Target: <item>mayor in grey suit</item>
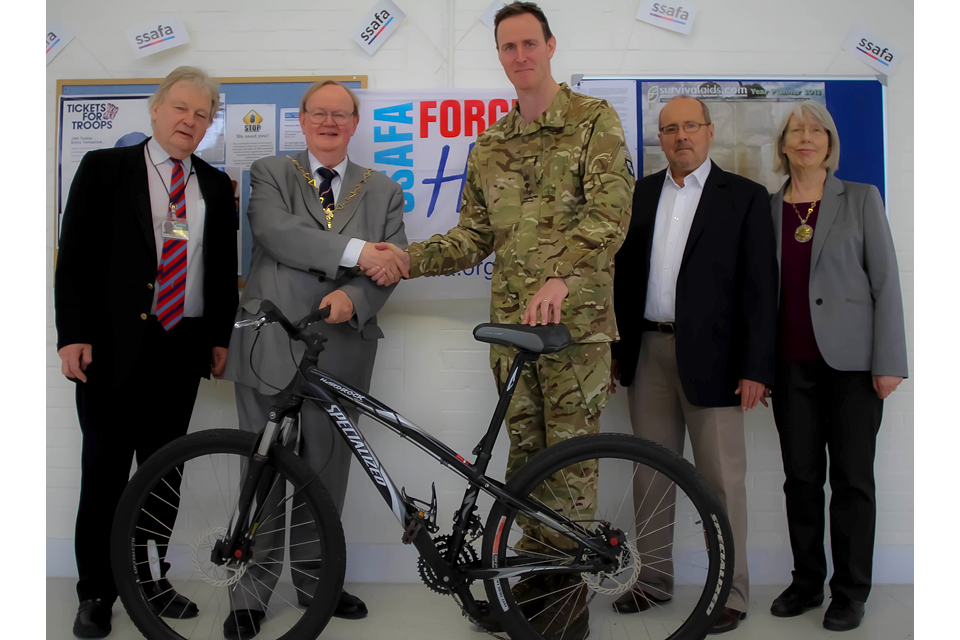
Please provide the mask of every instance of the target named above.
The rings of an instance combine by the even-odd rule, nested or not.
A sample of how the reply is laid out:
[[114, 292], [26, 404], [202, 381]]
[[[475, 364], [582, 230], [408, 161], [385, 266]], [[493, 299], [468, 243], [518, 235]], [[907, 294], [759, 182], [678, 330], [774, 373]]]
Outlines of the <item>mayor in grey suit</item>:
[[898, 267], [889, 225], [877, 187], [838, 179], [834, 174], [839, 159], [840, 143], [835, 123], [824, 105], [804, 101], [787, 114], [777, 137], [777, 165], [790, 178], [771, 199], [780, 268], [780, 288], [777, 357], [772, 398], [786, 478], [784, 489], [794, 565], [792, 585], [772, 603], [771, 613], [786, 618], [821, 605], [827, 572], [824, 544], [824, 488], [828, 467], [832, 495], [829, 508], [833, 575], [830, 581], [832, 601], [825, 614], [823, 627], [841, 632], [859, 626], [871, 586], [876, 514], [874, 459], [884, 400], [907, 376], [905, 333]]
[[[247, 211], [253, 238], [251, 265], [236, 320], [258, 318], [262, 300], [271, 300], [293, 321], [320, 307], [331, 306], [325, 351], [321, 353], [318, 367], [365, 391], [369, 390], [378, 340], [384, 336], [375, 319], [394, 287], [379, 287], [360, 270], [378, 267], [400, 273], [392, 252], [375, 251], [373, 243], [382, 241], [407, 245], [403, 222], [404, 198], [401, 186], [381, 173], [357, 165], [347, 158], [347, 147], [359, 121], [359, 103], [353, 92], [333, 80], [313, 84], [303, 97], [299, 116], [308, 149], [293, 157], [279, 156], [260, 159], [251, 166], [251, 195]], [[289, 339], [278, 325], [267, 325], [257, 333], [248, 329], [233, 331], [225, 377], [235, 382], [240, 429], [257, 432], [263, 428], [276, 394], [292, 380], [305, 346], [295, 342], [291, 359]], [[315, 470], [340, 512], [344, 503], [351, 452], [318, 406], [305, 402], [300, 418], [299, 453]], [[257, 633], [283, 561], [283, 527], [281, 523], [274, 544], [257, 537], [260, 549], [279, 549], [249, 571], [243, 582], [245, 598], [235, 598], [234, 612], [223, 625], [226, 638], [251, 638]], [[367, 608], [357, 597], [343, 593], [335, 615], [347, 618], [364, 617]], [[297, 545], [300, 528], [291, 523], [291, 561], [309, 556], [309, 545]], [[309, 577], [302, 571], [292, 572], [299, 600], [309, 599]], [[350, 414], [355, 423], [359, 416], [355, 410]]]

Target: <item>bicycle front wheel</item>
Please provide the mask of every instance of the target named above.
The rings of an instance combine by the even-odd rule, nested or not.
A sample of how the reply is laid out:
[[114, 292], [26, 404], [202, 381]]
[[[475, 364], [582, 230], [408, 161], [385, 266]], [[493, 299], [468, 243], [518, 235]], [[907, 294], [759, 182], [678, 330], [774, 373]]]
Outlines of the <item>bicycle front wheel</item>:
[[564, 514], [591, 538], [613, 552], [617, 562], [608, 563], [603, 570], [537, 573], [538, 568], [589, 564], [600, 557], [565, 534], [540, 523], [499, 501], [494, 505], [486, 525], [482, 557], [485, 568], [519, 568], [517, 575], [484, 582], [492, 611], [513, 640], [579, 640], [588, 636], [601, 640], [702, 640], [723, 608], [731, 583], [734, 558], [731, 532], [723, 507], [693, 465], [666, 449], [648, 441], [622, 434], [600, 434], [577, 437], [542, 451], [505, 486], [509, 492]]
[[[311, 469], [291, 451], [274, 446], [252, 502], [249, 523], [242, 532], [251, 541], [226, 562], [213, 549], [234, 525], [247, 464], [258, 443], [258, 435], [234, 430], [209, 430], [181, 437], [158, 451], [134, 475], [123, 494], [115, 516], [111, 542], [111, 562], [119, 595], [131, 619], [148, 640], [192, 640], [231, 637], [231, 631], [244, 623], [242, 610], [261, 612], [259, 640], [313, 640], [320, 634], [334, 611], [342, 587], [346, 554], [342, 529], [335, 506]], [[177, 594], [194, 603], [187, 607]]]

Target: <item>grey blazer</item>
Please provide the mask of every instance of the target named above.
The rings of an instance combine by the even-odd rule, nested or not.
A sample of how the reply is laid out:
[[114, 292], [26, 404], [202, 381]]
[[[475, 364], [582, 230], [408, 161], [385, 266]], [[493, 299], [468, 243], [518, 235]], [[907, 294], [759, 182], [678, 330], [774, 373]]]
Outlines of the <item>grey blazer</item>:
[[[349, 239], [356, 238], [372, 242], [385, 241], [407, 247], [403, 221], [404, 197], [400, 185], [375, 170], [343, 209], [337, 212], [328, 231], [317, 193], [287, 156], [258, 159], [251, 167], [251, 196], [247, 210], [253, 241], [251, 265], [237, 315], [237, 320], [258, 317], [261, 299], [273, 301], [292, 322], [318, 307], [321, 299], [338, 288], [350, 297], [356, 313], [348, 322], [328, 325], [324, 333], [329, 339], [318, 363], [321, 368], [365, 389], [369, 384], [378, 339], [383, 337], [375, 316], [396, 286], [380, 287], [357, 268], [345, 269], [338, 264]], [[254, 350], [253, 344], [257, 334], [251, 329], [234, 329], [231, 338], [225, 377], [271, 396], [286, 385], [295, 376], [296, 364], [291, 358], [287, 335], [276, 324], [263, 327]], [[349, 161], [342, 181], [338, 202], [345, 201], [363, 177], [365, 169]], [[309, 170], [307, 150], [297, 155], [297, 161]], [[294, 356], [298, 363], [304, 351], [303, 344], [294, 343]], [[269, 384], [259, 381], [252, 369]], [[253, 348], [253, 369], [249, 366]]]
[[[809, 297], [813, 328], [819, 349], [826, 363], [834, 369], [846, 371], [869, 371], [876, 375], [907, 377], [908, 371], [903, 311], [898, 266], [890, 229], [878, 189], [872, 185], [839, 180], [831, 172], [826, 178], [812, 245]], [[789, 184], [789, 178], [779, 192], [772, 195], [771, 204], [776, 235], [778, 263], [781, 258], [783, 197]]]

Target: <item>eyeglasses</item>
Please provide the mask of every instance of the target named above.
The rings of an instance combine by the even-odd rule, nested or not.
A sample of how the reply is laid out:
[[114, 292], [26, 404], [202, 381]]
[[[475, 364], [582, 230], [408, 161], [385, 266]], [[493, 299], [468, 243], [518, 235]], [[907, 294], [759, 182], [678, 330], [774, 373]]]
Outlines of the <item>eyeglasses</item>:
[[[696, 133], [702, 126], [707, 126], [712, 123], [687, 122], [682, 125], [682, 129], [687, 133]], [[660, 128], [659, 131], [665, 135], [673, 135], [677, 133], [681, 127], [680, 125], [672, 124]]]
[[321, 110], [309, 113], [308, 118], [311, 123], [315, 125], [319, 125], [324, 123], [328, 116], [332, 117], [334, 123], [341, 126], [346, 124], [353, 115], [354, 114], [340, 111], [329, 112]]

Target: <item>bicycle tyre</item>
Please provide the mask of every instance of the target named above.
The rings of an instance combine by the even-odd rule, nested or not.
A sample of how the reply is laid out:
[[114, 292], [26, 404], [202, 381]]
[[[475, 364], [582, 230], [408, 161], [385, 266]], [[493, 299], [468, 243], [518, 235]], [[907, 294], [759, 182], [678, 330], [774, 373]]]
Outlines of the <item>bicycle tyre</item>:
[[[659, 445], [633, 436], [621, 434], [597, 434], [577, 437], [545, 449], [532, 459], [505, 487], [511, 494], [527, 497], [561, 470], [576, 465], [582, 472], [584, 460], [600, 460], [599, 482], [603, 482], [605, 473], [610, 475], [609, 482], [616, 482], [619, 469], [633, 469], [632, 479], [627, 477], [627, 485], [634, 485], [642, 464], [663, 484], [667, 480], [686, 495], [696, 514], [691, 524], [703, 524], [702, 543], [697, 531], [685, 540], [692, 540], [694, 549], [702, 545], [707, 564], [697, 567], [700, 583], [675, 588], [687, 590], [685, 598], [673, 597], [663, 603], [654, 603], [650, 610], [632, 614], [611, 613], [611, 607], [591, 603], [598, 592], [582, 581], [584, 576], [596, 578], [599, 574], [585, 574], [554, 593], [570, 590], [566, 600], [576, 600], [583, 589], [585, 605], [570, 605], [595, 612], [590, 624], [597, 632], [590, 637], [668, 640], [703, 640], [722, 610], [731, 586], [734, 560], [731, 529], [723, 507], [705, 480], [688, 461]], [[512, 640], [534, 640], [583, 637], [587, 629], [576, 629], [577, 615], [558, 608], [554, 620], [567, 616], [567, 622], [554, 628], [544, 621], [548, 614], [537, 624], [534, 618], [545, 610], [531, 605], [529, 599], [518, 604], [508, 579], [485, 580], [485, 587], [492, 611]], [[515, 523], [517, 510], [498, 500], [491, 509], [484, 532], [482, 559], [484, 568], [504, 567], [511, 552], [519, 559], [525, 552], [512, 547], [510, 541], [524, 536]], [[629, 522], [638, 518], [632, 508], [623, 516], [625, 500], [636, 488], [624, 488], [616, 518], [610, 518], [610, 513], [598, 513], [589, 526], [596, 532], [600, 518], [609, 518], [637, 548], [641, 547], [640, 538], [649, 535], [635, 523], [629, 529]], [[538, 591], [528, 589], [522, 597], [547, 598], [544, 594], [556, 588], [556, 581]], [[664, 558], [638, 551], [636, 565], [642, 565], [640, 558], [657, 558], [648, 564], [663, 566]], [[672, 540], [677, 528], [686, 525], [675, 517], [668, 530], [676, 556], [676, 545]], [[662, 496], [655, 508], [655, 514], [667, 513]], [[604, 504], [604, 492], [613, 490], [601, 485], [598, 506]], [[567, 552], [555, 549], [553, 563]], [[657, 497], [648, 490], [640, 502]], [[615, 506], [616, 494], [606, 500]], [[675, 560], [671, 557], [669, 567], [673, 569]], [[699, 559], [700, 551], [691, 555]]]
[[[111, 563], [119, 596], [132, 621], [148, 640], [191, 640], [197, 638], [224, 638], [222, 624], [226, 615], [240, 604], [241, 584], [211, 586], [207, 572], [215, 566], [205, 552], [211, 567], [203, 567], [204, 552], [201, 539], [195, 539], [191, 557], [170, 558], [174, 548], [186, 548], [198, 520], [227, 527], [238, 500], [241, 470], [259, 442], [258, 434], [219, 428], [183, 436], [163, 447], [140, 467], [128, 484], [120, 500], [112, 528]], [[277, 593], [270, 593], [265, 604], [267, 615], [258, 638], [281, 640], [314, 640], [326, 626], [337, 604], [344, 580], [346, 551], [343, 530], [334, 504], [310, 467], [287, 448], [274, 447], [267, 468], [276, 472], [267, 499], [282, 480], [293, 487], [291, 498], [284, 497], [277, 508], [285, 512], [294, 495], [303, 495], [302, 503], [316, 527], [316, 547], [307, 547], [313, 551], [320, 550], [319, 561], [311, 560], [311, 568], [318, 565], [313, 598], [301, 613], [299, 606], [285, 608], [277, 602]], [[192, 560], [193, 573], [172, 582], [176, 591], [187, 596], [199, 606], [199, 615], [193, 618], [163, 618], [150, 606], [141, 584], [143, 544], [137, 545], [138, 522], [147, 522], [145, 505], [152, 492], [163, 491], [162, 486], [175, 472], [182, 478], [179, 490], [175, 491], [181, 507], [167, 541], [165, 562], [170, 564], [169, 577], [175, 562], [180, 570]], [[212, 488], [233, 493], [232, 503], [222, 494], [219, 501], [212, 502], [205, 497]], [[205, 533], [209, 539], [217, 527], [211, 527]], [[197, 504], [187, 504], [192, 493]], [[157, 506], [155, 494], [150, 505]], [[216, 474], [227, 475], [226, 481]]]

